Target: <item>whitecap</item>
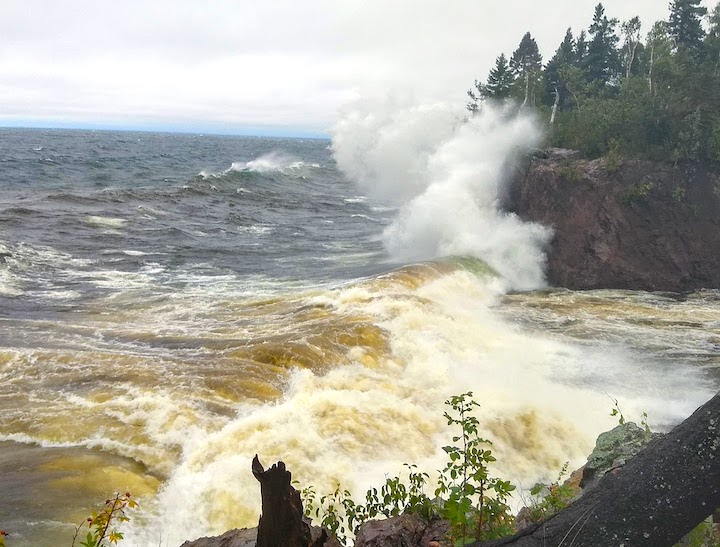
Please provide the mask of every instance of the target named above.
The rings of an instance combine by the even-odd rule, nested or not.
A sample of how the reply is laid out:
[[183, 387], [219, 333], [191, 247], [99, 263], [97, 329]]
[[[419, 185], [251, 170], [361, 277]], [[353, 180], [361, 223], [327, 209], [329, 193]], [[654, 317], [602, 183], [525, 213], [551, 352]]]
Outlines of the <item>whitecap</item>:
[[126, 219], [111, 217], [107, 217], [92, 215], [90, 215], [85, 218], [85, 223], [91, 226], [100, 227], [118, 228], [123, 227], [127, 223]]

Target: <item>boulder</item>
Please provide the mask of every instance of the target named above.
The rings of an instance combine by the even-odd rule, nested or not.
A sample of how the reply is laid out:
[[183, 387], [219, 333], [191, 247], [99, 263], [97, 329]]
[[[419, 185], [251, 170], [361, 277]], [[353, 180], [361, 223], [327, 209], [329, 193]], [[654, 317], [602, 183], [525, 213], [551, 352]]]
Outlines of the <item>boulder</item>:
[[356, 547], [436, 547], [435, 543], [440, 544], [442, 539], [449, 530], [449, 521], [435, 519], [428, 522], [418, 516], [410, 514], [405, 514], [400, 516], [381, 520], [368, 521], [361, 526], [358, 532], [355, 543]]
[[631, 422], [626, 422], [598, 436], [595, 447], [583, 469], [579, 487], [585, 490], [593, 486], [608, 472], [622, 466], [631, 458], [640, 452], [647, 444], [662, 435], [651, 433]]

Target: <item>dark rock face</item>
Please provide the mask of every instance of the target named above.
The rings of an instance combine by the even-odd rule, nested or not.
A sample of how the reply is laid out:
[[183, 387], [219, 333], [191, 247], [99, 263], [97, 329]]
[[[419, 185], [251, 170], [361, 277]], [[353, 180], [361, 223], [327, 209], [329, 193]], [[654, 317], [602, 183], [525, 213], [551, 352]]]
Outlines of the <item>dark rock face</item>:
[[639, 160], [621, 160], [613, 164], [605, 159], [583, 160], [571, 151], [554, 149], [535, 154], [524, 171], [514, 178], [507, 199], [507, 209], [523, 219], [553, 227], [554, 237], [548, 250], [547, 276], [550, 284], [575, 289], [611, 288], [683, 292], [703, 288], [720, 288], [720, 174], [698, 165], [679, 165]]

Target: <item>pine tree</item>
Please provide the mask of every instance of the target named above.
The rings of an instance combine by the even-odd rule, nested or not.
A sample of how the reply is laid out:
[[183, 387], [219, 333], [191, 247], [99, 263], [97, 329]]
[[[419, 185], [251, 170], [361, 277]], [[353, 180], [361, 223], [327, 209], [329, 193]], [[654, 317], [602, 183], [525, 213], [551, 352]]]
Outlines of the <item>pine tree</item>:
[[598, 81], [607, 85], [616, 74], [619, 64], [618, 56], [616, 47], [619, 39], [615, 33], [615, 28], [618, 22], [615, 18], [607, 19], [603, 5], [601, 3], [596, 6], [592, 25], [588, 28], [592, 39], [589, 45], [585, 66], [589, 82]]
[[711, 11], [708, 17], [709, 25], [709, 30], [705, 40], [705, 48], [709, 58], [710, 62], [714, 63], [719, 66], [720, 62], [720, 1]]
[[517, 77], [522, 76], [529, 72], [537, 72], [541, 69], [542, 58], [537, 43], [528, 31], [523, 37], [518, 47], [514, 52], [510, 60], [510, 66]]
[[535, 91], [538, 86], [538, 79], [542, 66], [542, 58], [535, 40], [528, 31], [523, 37], [518, 47], [514, 52], [510, 60], [510, 67], [514, 76], [523, 89], [522, 95], [524, 95], [523, 106], [527, 105], [529, 102], [534, 104]]
[[585, 66], [588, 46], [587, 41], [587, 35], [585, 30], [581, 30], [581, 31], [576, 42], [575, 51], [575, 66]]
[[563, 91], [564, 83], [562, 75], [564, 69], [568, 66], [574, 66], [576, 55], [575, 41], [571, 29], [568, 28], [564, 38], [551, 59], [546, 65], [544, 73], [544, 81], [545, 103], [549, 105], [557, 104], [560, 109], [564, 109], [567, 102], [566, 94]]
[[505, 99], [509, 97], [515, 79], [506, 56], [502, 53], [496, 60], [495, 67], [492, 68], [487, 79], [487, 83], [483, 88], [483, 97], [491, 99]]
[[674, 39], [676, 47], [684, 47], [694, 52], [699, 52], [705, 34], [702, 27], [701, 22], [702, 17], [707, 14], [707, 9], [700, 6], [701, 0], [672, 0], [669, 5], [670, 13], [668, 21], [668, 29], [670, 36]]

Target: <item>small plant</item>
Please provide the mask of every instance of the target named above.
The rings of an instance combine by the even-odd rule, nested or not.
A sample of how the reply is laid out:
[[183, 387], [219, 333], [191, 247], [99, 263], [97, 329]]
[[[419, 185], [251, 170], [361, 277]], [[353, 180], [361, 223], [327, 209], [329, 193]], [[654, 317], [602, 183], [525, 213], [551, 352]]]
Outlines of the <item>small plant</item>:
[[451, 522], [451, 537], [453, 545], [463, 545], [470, 542], [498, 538], [512, 533], [513, 516], [507, 503], [508, 499], [515, 487], [508, 481], [490, 476], [488, 465], [496, 461], [489, 447], [492, 443], [478, 435], [479, 420], [473, 415], [473, 410], [480, 406], [472, 397], [472, 391], [451, 398], [444, 403], [451, 407], [453, 414], [445, 412], [448, 425], [455, 425], [461, 427], [461, 435], [453, 437], [453, 442], [460, 442], [460, 446], [446, 446], [442, 448], [448, 455], [450, 460], [440, 474], [435, 496], [447, 496], [442, 508], [442, 515]]
[[686, 195], [686, 188], [683, 186], [679, 185], [674, 187], [672, 191], [672, 195], [673, 199], [677, 202], [681, 202], [685, 199]]
[[449, 426], [460, 426], [460, 434], [452, 438], [459, 446], [449, 445], [442, 448], [450, 458], [447, 465], [441, 470], [435, 494], [439, 501], [430, 500], [424, 490], [430, 475], [418, 471], [416, 465], [407, 465], [407, 481], [397, 477], [387, 477], [383, 487], [366, 490], [365, 504], [354, 502], [349, 491], [337, 486], [333, 493], [320, 498], [318, 503], [315, 490], [310, 486], [301, 491], [306, 516], [319, 518], [321, 523], [345, 546], [350, 533], [356, 534], [361, 523], [378, 516], [392, 517], [411, 512], [429, 521], [436, 513], [451, 522], [450, 541], [458, 546], [478, 540], [495, 539], [512, 533], [513, 516], [507, 503], [515, 485], [490, 475], [489, 465], [496, 461], [489, 447], [492, 443], [478, 434], [479, 421], [472, 412], [481, 406], [472, 399], [472, 391], [451, 398], [444, 403], [452, 408], [444, 414]]
[[326, 527], [342, 544], [347, 544], [347, 533], [356, 534], [360, 526], [366, 521], [381, 515], [389, 518], [405, 513], [415, 513], [428, 520], [433, 512], [432, 502], [423, 491], [429, 475], [417, 471], [417, 466], [405, 464], [408, 471], [407, 485], [398, 477], [386, 477], [386, 481], [380, 489], [374, 488], [367, 490], [365, 497], [365, 504], [355, 502], [348, 490], [344, 490], [338, 485], [333, 493], [321, 497], [316, 507], [316, 491], [310, 486], [301, 491], [305, 515], [310, 518], [315, 517], [320, 519], [321, 525]]
[[116, 523], [122, 523], [130, 520], [125, 513], [126, 508], [135, 508], [139, 505], [131, 498], [131, 494], [127, 492], [123, 494], [116, 494], [114, 498], [105, 501], [103, 509], [99, 512], [93, 512], [91, 516], [77, 526], [76, 527], [72, 542], [72, 547], [75, 547], [80, 531], [86, 524], [89, 530], [84, 540], [79, 543], [79, 547], [106, 547], [110, 544], [117, 544], [119, 540], [123, 539], [123, 534], [111, 527]]
[[626, 421], [620, 409], [619, 404], [617, 399], [615, 399], [606, 393], [606, 394], [613, 402], [614, 407], [610, 414], [611, 417], [615, 417], [619, 416], [618, 421], [619, 425], [625, 425]]
[[652, 435], [652, 432], [648, 424], [648, 416], [647, 412], [643, 412], [641, 416], [641, 419], [640, 424], [643, 428], [645, 432], [646, 436], [648, 436]]
[[716, 547], [720, 546], [720, 534], [716, 531], [712, 516], [703, 521], [695, 528], [684, 537], [680, 543], [676, 544], [676, 547]]
[[[619, 425], [624, 425], [626, 422], [626, 420], [620, 409], [618, 401], [606, 393], [606, 394], [613, 402], [614, 407], [609, 415], [612, 417], [619, 417], [618, 420]], [[640, 425], [644, 430], [646, 437], [652, 436], [652, 431], [648, 423], [648, 416], [647, 412], [642, 412], [640, 420]]]
[[578, 182], [582, 179], [582, 175], [575, 161], [569, 160], [563, 160], [558, 170], [559, 176], [570, 182]]
[[622, 165], [622, 157], [620, 151], [621, 147], [620, 143], [617, 139], [611, 138], [608, 144], [608, 151], [605, 157], [605, 168], [610, 173], [614, 173], [618, 171]]
[[627, 205], [634, 203], [649, 195], [653, 187], [653, 183], [638, 184], [629, 186], [623, 190], [620, 196], [621, 201]]
[[550, 484], [538, 483], [529, 491], [534, 498], [530, 506], [530, 520], [535, 523], [540, 523], [546, 520], [551, 516], [569, 506], [575, 494], [571, 486], [562, 482], [566, 474], [567, 476], [569, 462], [566, 462], [560, 472], [556, 481]]

